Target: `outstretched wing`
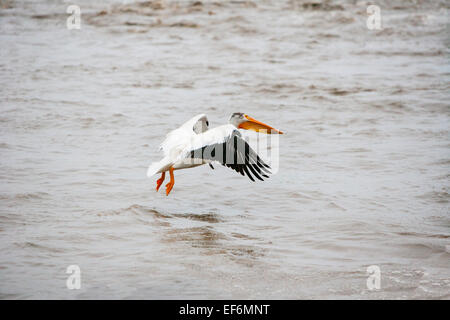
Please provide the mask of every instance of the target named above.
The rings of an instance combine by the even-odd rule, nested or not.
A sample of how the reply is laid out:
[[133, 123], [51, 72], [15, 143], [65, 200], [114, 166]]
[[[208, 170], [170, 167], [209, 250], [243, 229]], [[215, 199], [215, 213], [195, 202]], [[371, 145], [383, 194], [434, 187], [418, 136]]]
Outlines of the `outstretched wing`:
[[186, 155], [187, 158], [194, 159], [198, 159], [207, 162], [215, 161], [234, 170], [244, 176], [246, 175], [254, 182], [253, 176], [262, 181], [265, 180], [261, 177], [269, 178], [268, 174], [271, 174], [270, 170], [270, 166], [266, 164], [242, 137], [239, 131], [232, 126], [226, 125], [208, 131], [198, 136], [199, 139], [192, 144], [190, 149]]
[[205, 114], [199, 114], [189, 120], [182, 125], [178, 128], [169, 132], [166, 136], [165, 140], [161, 143], [160, 148], [164, 153], [165, 157], [169, 155], [169, 153], [173, 153], [177, 154], [182, 151], [185, 146], [189, 143], [191, 136], [196, 134], [200, 134], [208, 130], [209, 123], [207, 118]]

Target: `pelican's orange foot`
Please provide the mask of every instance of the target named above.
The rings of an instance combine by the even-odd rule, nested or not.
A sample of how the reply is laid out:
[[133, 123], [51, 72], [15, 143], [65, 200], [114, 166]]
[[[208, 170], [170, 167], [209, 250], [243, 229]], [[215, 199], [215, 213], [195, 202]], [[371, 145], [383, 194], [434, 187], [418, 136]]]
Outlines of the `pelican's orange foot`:
[[173, 172], [174, 170], [172, 166], [169, 170], [170, 176], [170, 181], [167, 185], [166, 183], [166, 196], [168, 196], [173, 187], [175, 182], [174, 180], [174, 176]]
[[168, 196], [173, 187], [174, 183], [170, 182], [166, 184], [166, 195]]
[[158, 191], [163, 182], [165, 178], [165, 172], [163, 172], [161, 176], [157, 181], [156, 191]]

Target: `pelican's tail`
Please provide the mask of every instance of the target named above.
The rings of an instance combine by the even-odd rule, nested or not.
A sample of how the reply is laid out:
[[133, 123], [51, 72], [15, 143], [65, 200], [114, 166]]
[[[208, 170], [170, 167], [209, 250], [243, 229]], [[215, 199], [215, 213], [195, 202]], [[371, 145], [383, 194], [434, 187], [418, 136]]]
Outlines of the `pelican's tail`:
[[160, 161], [152, 163], [149, 167], [147, 171], [147, 177], [149, 177], [149, 178], [158, 173], [164, 172], [168, 170], [172, 165], [171, 160], [170, 162], [167, 156]]
[[149, 167], [147, 171], [147, 177], [149, 177], [149, 178], [157, 173], [158, 173], [159, 169], [159, 162], [155, 162], [153, 163], [152, 163]]

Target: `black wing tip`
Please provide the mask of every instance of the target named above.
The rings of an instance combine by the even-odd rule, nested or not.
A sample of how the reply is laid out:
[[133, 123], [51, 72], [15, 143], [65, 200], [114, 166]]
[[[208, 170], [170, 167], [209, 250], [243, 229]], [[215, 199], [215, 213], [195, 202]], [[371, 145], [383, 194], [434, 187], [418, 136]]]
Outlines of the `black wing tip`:
[[258, 175], [258, 173], [261, 174], [260, 170], [259, 169], [256, 165], [248, 165], [249, 168], [252, 173], [255, 177], [261, 181], [265, 181]]
[[247, 166], [245, 166], [243, 167], [245, 172], [251, 181], [252, 180], [254, 183], [255, 181], [253, 177], [252, 177], [248, 170]]

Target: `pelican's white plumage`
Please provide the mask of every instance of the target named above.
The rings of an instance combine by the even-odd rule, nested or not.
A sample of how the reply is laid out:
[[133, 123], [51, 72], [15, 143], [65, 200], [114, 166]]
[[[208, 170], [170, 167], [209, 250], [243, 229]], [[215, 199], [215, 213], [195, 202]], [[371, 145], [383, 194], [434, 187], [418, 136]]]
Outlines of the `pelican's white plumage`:
[[188, 121], [178, 128], [169, 132], [166, 136], [165, 140], [161, 143], [160, 148], [164, 152], [164, 156], [177, 150], [181, 151], [186, 145], [190, 140], [195, 133], [200, 133], [205, 132], [208, 128], [209, 123], [205, 114], [200, 114], [188, 120]]
[[[169, 132], [166, 136], [165, 140], [161, 143], [160, 148], [163, 152], [164, 158], [158, 162], [151, 164], [147, 171], [147, 176], [150, 177], [158, 173], [164, 172], [173, 166], [182, 159], [181, 155], [184, 153], [196, 136], [206, 131], [208, 127], [209, 123], [205, 114], [199, 114], [186, 122], [178, 128]], [[176, 169], [187, 168], [180, 166], [183, 164], [178, 163], [178, 168], [173, 168]]]
[[[174, 178], [173, 171], [175, 170], [194, 167], [208, 163], [218, 162], [234, 170], [243, 175], [247, 175], [254, 182], [253, 175], [260, 180], [264, 180], [260, 176], [268, 178], [269, 168], [251, 147], [242, 139], [238, 128], [268, 133], [283, 133], [242, 113], [235, 113], [230, 117], [229, 124], [224, 125], [208, 130], [209, 124], [208, 120], [205, 114], [200, 114], [192, 118], [176, 129], [168, 133], [165, 139], [160, 146], [160, 150], [162, 150], [164, 155], [163, 159], [150, 165], [147, 171], [147, 176], [150, 177], [158, 173], [162, 173], [161, 178], [157, 182], [157, 191], [164, 180], [166, 171], [170, 172], [171, 181], [166, 186], [166, 194], [169, 194], [174, 184]], [[234, 161], [228, 161], [228, 159], [234, 159]]]

